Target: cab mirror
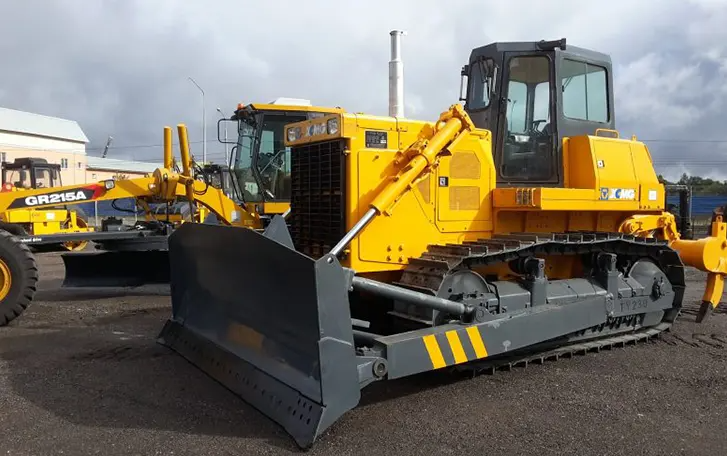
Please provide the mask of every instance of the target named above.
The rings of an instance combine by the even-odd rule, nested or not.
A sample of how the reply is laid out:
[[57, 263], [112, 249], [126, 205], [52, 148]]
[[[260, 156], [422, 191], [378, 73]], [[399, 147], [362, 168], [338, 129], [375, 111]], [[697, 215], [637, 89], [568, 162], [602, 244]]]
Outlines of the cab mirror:
[[237, 120], [221, 118], [218, 121], [217, 125], [218, 141], [224, 144], [236, 144], [238, 121]]

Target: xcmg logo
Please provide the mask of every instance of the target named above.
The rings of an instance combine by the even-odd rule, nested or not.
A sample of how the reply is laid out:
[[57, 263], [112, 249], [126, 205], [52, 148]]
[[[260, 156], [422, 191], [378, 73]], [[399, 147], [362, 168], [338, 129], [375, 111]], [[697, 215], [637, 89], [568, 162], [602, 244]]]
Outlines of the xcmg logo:
[[16, 199], [8, 208], [16, 208], [40, 206], [44, 205], [55, 204], [88, 200], [94, 198], [96, 192], [94, 188], [84, 188], [79, 190], [64, 192], [50, 193], [38, 195], [33, 195]]

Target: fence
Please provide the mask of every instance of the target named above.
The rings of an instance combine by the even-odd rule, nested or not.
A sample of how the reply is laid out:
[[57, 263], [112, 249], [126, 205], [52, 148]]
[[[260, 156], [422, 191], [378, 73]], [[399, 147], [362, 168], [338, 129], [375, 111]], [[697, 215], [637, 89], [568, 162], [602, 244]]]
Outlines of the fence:
[[[691, 198], [691, 224], [694, 238], [705, 236], [709, 234], [712, 213], [715, 208], [722, 206], [727, 205], [727, 196], [703, 195], [693, 196]], [[669, 195], [667, 198], [667, 204], [674, 204], [678, 209], [679, 203], [678, 195]]]
[[[692, 216], [705, 216], [710, 217], [714, 208], [727, 204], [727, 196], [691, 196], [692, 206]], [[667, 204], [672, 204], [679, 205], [679, 200], [677, 195], [670, 195], [667, 199]]]

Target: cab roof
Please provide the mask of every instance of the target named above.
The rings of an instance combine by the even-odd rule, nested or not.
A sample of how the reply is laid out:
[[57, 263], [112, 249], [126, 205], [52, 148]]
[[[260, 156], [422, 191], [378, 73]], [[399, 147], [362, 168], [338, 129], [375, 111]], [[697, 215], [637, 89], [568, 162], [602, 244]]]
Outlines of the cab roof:
[[326, 114], [346, 112], [341, 107], [333, 107], [313, 106], [310, 100], [304, 99], [283, 97], [279, 97], [268, 103], [251, 103], [247, 105], [243, 103], [238, 104], [236, 112], [242, 109], [264, 111], [285, 111], [308, 112], [317, 112]]

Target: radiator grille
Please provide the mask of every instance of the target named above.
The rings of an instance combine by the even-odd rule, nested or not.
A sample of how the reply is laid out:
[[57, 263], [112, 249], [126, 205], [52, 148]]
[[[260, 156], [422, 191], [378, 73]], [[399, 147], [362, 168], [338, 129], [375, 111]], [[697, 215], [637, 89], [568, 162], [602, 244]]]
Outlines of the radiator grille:
[[291, 235], [296, 250], [316, 259], [327, 253], [345, 235], [345, 202], [344, 198], [345, 178], [343, 147], [343, 139], [334, 140], [292, 147], [291, 153], [292, 188], [291, 213], [288, 222]]

